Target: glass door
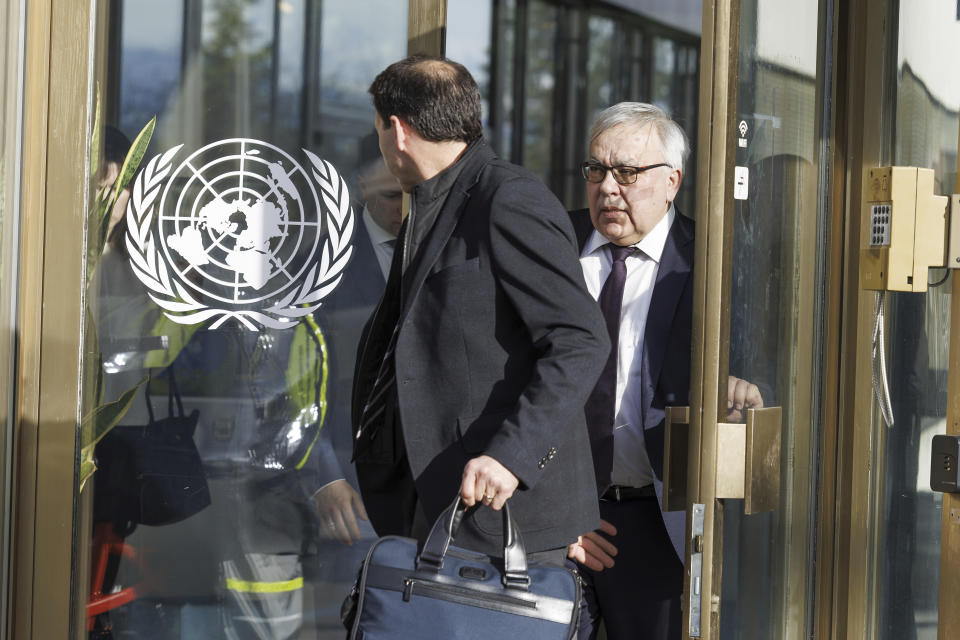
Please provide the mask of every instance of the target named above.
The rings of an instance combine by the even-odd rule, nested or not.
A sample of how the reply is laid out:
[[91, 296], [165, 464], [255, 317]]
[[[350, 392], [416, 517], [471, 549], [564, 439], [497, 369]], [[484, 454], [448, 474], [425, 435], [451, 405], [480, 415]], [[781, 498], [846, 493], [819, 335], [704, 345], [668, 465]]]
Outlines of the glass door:
[[[954, 495], [931, 492], [931, 443], [935, 435], [956, 434], [960, 340], [956, 337], [958, 285], [948, 269], [930, 268], [923, 293], [877, 292], [862, 287], [861, 249], [867, 246], [863, 208], [871, 168], [895, 165], [933, 169], [932, 194], [947, 195], [958, 190], [957, 155], [960, 102], [955, 75], [943, 61], [956, 58], [960, 19], [955, 3], [853, 3], [746, 0], [716, 6], [712, 42], [705, 42], [701, 113], [711, 110], [711, 144], [701, 151], [698, 202], [697, 292], [687, 488], [689, 547], [685, 638], [947, 638], [956, 635], [958, 508]], [[779, 408], [779, 446], [759, 451], [777, 468], [776, 483], [757, 473], [757, 439], [771, 407]], [[757, 385], [764, 407], [733, 418], [727, 401], [731, 375]], [[775, 489], [765, 511], [750, 503], [758, 484]], [[874, 394], [884, 378], [889, 379], [889, 401]], [[851, 62], [837, 69], [830, 62], [843, 58]], [[730, 486], [743, 485], [742, 498]]]
[[[887, 329], [886, 362], [893, 422], [890, 428], [877, 412], [871, 424], [874, 441], [871, 464], [879, 471], [870, 483], [870, 528], [873, 532], [868, 558], [867, 602], [865, 637], [881, 639], [926, 639], [954, 637], [958, 623], [951, 598], [956, 596], [956, 526], [950, 513], [958, 507], [954, 496], [931, 491], [931, 446], [934, 436], [956, 432], [957, 409], [948, 406], [957, 392], [957, 361], [950, 353], [951, 336], [956, 333], [957, 278], [951, 269], [930, 269], [925, 293], [887, 292], [881, 302], [886, 308]], [[884, 91], [881, 115], [885, 130], [875, 158], [864, 158], [880, 165], [915, 166], [934, 170], [933, 192], [938, 195], [957, 193], [957, 155], [960, 90], [955, 74], [940, 62], [960, 53], [960, 16], [953, 2], [920, 3], [891, 2], [886, 9], [889, 28], [885, 46]]]
[[172, 3], [126, 0], [108, 3], [96, 46], [104, 61], [90, 143], [95, 151], [86, 268], [86, 320], [82, 343], [79, 519], [76, 534], [78, 638], [342, 638], [340, 607], [375, 536], [359, 496], [351, 458], [350, 395], [356, 344], [385, 281], [377, 243], [395, 237], [400, 219], [400, 190], [380, 160], [368, 87], [378, 72], [407, 53], [409, 3], [386, 0], [362, 3], [256, 0], [209, 0]]
[[697, 283], [695, 327], [688, 490], [688, 578], [685, 594], [685, 638], [810, 638], [812, 625], [821, 378], [828, 209], [825, 193], [830, 167], [825, 152], [830, 112], [823, 96], [829, 89], [829, 61], [831, 3], [819, 1], [745, 0], [728, 6], [718, 3], [712, 49], [713, 81], [701, 84], [701, 113], [711, 110], [724, 124], [700, 135], [712, 144], [700, 150], [697, 228]]

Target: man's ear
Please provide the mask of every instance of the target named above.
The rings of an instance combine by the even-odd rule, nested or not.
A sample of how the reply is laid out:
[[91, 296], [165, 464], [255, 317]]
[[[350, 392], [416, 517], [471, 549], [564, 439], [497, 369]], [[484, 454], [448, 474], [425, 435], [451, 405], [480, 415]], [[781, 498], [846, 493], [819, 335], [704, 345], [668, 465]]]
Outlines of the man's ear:
[[395, 115], [389, 117], [390, 126], [388, 130], [394, 138], [396, 148], [401, 151], [405, 151], [409, 141], [411, 130], [408, 124]]
[[668, 179], [668, 191], [669, 197], [668, 201], [672, 202], [679, 190], [683, 177], [683, 172], [678, 169], [673, 169], [669, 178]]

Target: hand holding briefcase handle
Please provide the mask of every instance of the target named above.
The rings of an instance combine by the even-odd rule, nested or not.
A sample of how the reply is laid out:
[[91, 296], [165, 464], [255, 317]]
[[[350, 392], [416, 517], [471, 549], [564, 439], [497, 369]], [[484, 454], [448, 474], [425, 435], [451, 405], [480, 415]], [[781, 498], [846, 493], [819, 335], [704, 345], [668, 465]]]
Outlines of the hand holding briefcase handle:
[[528, 639], [572, 639], [576, 633], [581, 599], [580, 582], [575, 570], [559, 567], [529, 566], [520, 533], [506, 503], [502, 511], [504, 553], [502, 566], [485, 555], [451, 546], [466, 510], [459, 495], [435, 522], [422, 550], [417, 554], [417, 540], [395, 536], [382, 537], [371, 548], [351, 593], [344, 603], [342, 618], [352, 640], [373, 637], [379, 639], [455, 638], [462, 640], [524, 636]]
[[[458, 496], [451, 505], [441, 515], [434, 524], [421, 552], [417, 558], [416, 567], [418, 571], [438, 573], [442, 567], [444, 559], [451, 541], [455, 538], [458, 529], [466, 510], [462, 499]], [[530, 579], [527, 573], [527, 558], [522, 539], [510, 511], [508, 502], [504, 502], [502, 512], [504, 571], [501, 580], [504, 587], [525, 590], [529, 587]]]

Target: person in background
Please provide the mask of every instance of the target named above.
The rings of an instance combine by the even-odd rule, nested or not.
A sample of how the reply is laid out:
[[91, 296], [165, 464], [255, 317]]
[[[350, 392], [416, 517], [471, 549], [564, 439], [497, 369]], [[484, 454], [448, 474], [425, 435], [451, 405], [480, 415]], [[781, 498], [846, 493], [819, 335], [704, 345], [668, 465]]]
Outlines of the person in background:
[[381, 157], [361, 168], [358, 181], [362, 202], [357, 204], [362, 213], [352, 241], [354, 253], [343, 277], [343, 282], [324, 303], [317, 315], [328, 332], [333, 375], [330, 396], [328, 424], [321, 432], [321, 440], [329, 446], [318, 451], [316, 456], [322, 485], [314, 495], [322, 536], [348, 545], [370, 535], [362, 533], [360, 521], [368, 518], [357, 489], [356, 475], [350, 460], [352, 451], [349, 402], [356, 352], [362, 326], [383, 292], [402, 218], [400, 185], [387, 169]]
[[[579, 638], [596, 638], [602, 618], [609, 640], [634, 639], [642, 628], [644, 638], [667, 640], [681, 637], [685, 512], [661, 512], [665, 407], [689, 404], [694, 242], [694, 223], [673, 204], [683, 178], [688, 146], [684, 130], [656, 105], [624, 101], [599, 113], [590, 133], [590, 157], [582, 166], [590, 209], [571, 213], [581, 252], [580, 260], [587, 286], [604, 314], [613, 349], [585, 408], [596, 474], [602, 521], [600, 529], [584, 534], [567, 552], [580, 563], [585, 586]], [[758, 386], [731, 376], [728, 385], [728, 420], [739, 421], [746, 408], [764, 406]]]

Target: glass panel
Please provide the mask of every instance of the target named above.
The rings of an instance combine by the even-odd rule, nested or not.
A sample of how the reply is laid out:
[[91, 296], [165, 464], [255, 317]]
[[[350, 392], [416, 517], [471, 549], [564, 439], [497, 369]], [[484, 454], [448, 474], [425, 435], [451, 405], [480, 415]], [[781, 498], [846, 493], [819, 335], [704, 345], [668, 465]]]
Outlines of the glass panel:
[[549, 184], [553, 153], [554, 91], [557, 83], [556, 52], [558, 29], [558, 11], [556, 7], [540, 0], [533, 0], [529, 5], [525, 78], [524, 128], [523, 165], [538, 174]]
[[[721, 638], [809, 638], [817, 465], [818, 401], [821, 348], [819, 324], [822, 317], [823, 255], [826, 213], [819, 205], [817, 175], [826, 160], [817, 153], [828, 125], [818, 123], [817, 90], [826, 80], [817, 65], [818, 43], [831, 41], [818, 35], [818, 21], [832, 10], [819, 1], [751, 0], [740, 3], [740, 44], [736, 162], [739, 179], [734, 191], [729, 373], [757, 385], [765, 406], [782, 406], [780, 502], [775, 512], [745, 515], [743, 500], [724, 501]], [[735, 410], [725, 422], [743, 422]], [[727, 399], [728, 391], [725, 379], [719, 397]], [[679, 60], [683, 55], [674, 49], [670, 55]]]
[[13, 427], [16, 320], [18, 280], [20, 200], [20, 172], [22, 125], [24, 2], [7, 2], [0, 9], [0, 29], [3, 44], [0, 48], [0, 638], [6, 638], [8, 594], [11, 490]]
[[[503, 71], [511, 70], [512, 50], [512, 8], [495, 7], [491, 4], [453, 0], [447, 3], [447, 30], [456, 34], [456, 38], [448, 38], [445, 56], [467, 66], [479, 86], [482, 96], [484, 135], [488, 141], [497, 140], [496, 150], [504, 148], [503, 139], [509, 140], [509, 128], [505, 133], [499, 133], [503, 124], [494, 122], [503, 116], [491, 112], [490, 95], [502, 95], [503, 87], [494, 87], [491, 82], [498, 74], [490, 71], [495, 61]], [[501, 17], [500, 32], [494, 34], [494, 13]], [[508, 75], [503, 81], [508, 87], [511, 81]]]
[[[599, 110], [623, 100], [654, 101], [650, 80], [654, 74], [654, 59], [645, 52], [657, 32], [658, 40], [675, 52], [668, 67], [661, 70], [660, 98], [687, 131], [695, 150], [701, 3], [695, 0], [668, 3], [626, 2], [615, 8], [589, 3], [583, 5], [555, 0], [533, 0], [521, 4], [514, 0], [448, 0], [447, 55], [464, 63], [478, 80], [484, 98], [486, 135], [499, 155], [537, 171], [566, 206], [573, 210], [585, 206], [585, 193], [579, 167], [587, 156], [587, 128]], [[690, 163], [681, 191], [686, 211], [694, 211], [695, 163]], [[666, 35], [661, 20], [678, 26]], [[484, 42], [484, 33], [492, 39]]]
[[613, 46], [615, 28], [613, 19], [605, 16], [590, 16], [588, 23], [588, 39], [589, 43], [586, 80], [587, 86], [586, 96], [588, 121], [592, 121], [600, 111], [616, 102], [614, 98], [615, 85], [612, 71], [615, 57]]
[[[394, 0], [319, 3], [303, 0], [211, 0], [171, 3], [122, 0], [107, 38], [116, 57], [101, 91], [117, 115], [103, 123], [103, 171], [93, 178], [96, 187], [111, 187], [138, 132], [156, 115], [156, 127], [137, 173], [115, 203], [100, 196], [91, 213], [89, 319], [85, 342], [85, 443], [109, 428], [94, 450], [97, 469], [85, 485], [92, 498], [91, 593], [82, 595], [92, 638], [343, 638], [339, 610], [374, 533], [363, 516], [351, 460], [350, 393], [358, 335], [385, 285], [378, 244], [396, 234], [397, 188], [382, 172], [368, 86], [379, 71], [406, 54], [408, 5]], [[105, 216], [104, 237], [96, 233], [98, 212]]]
[[[943, 283], [924, 294], [889, 293], [889, 345], [888, 372], [895, 425], [889, 429], [879, 420], [875, 426], [879, 443], [881, 475], [875, 488], [879, 495], [879, 545], [876, 570], [879, 592], [875, 607], [876, 638], [920, 639], [937, 637], [938, 591], [942, 505], [942, 494], [931, 492], [929, 484], [931, 438], [946, 431], [947, 381], [951, 288], [946, 270], [933, 269], [928, 281]], [[960, 54], [960, 29], [956, 2], [942, 1], [914, 5], [900, 4], [897, 50], [895, 119], [893, 129], [892, 164], [932, 168], [935, 173], [935, 191], [939, 194], [955, 193], [960, 92], [954, 72], [941, 62]]]

